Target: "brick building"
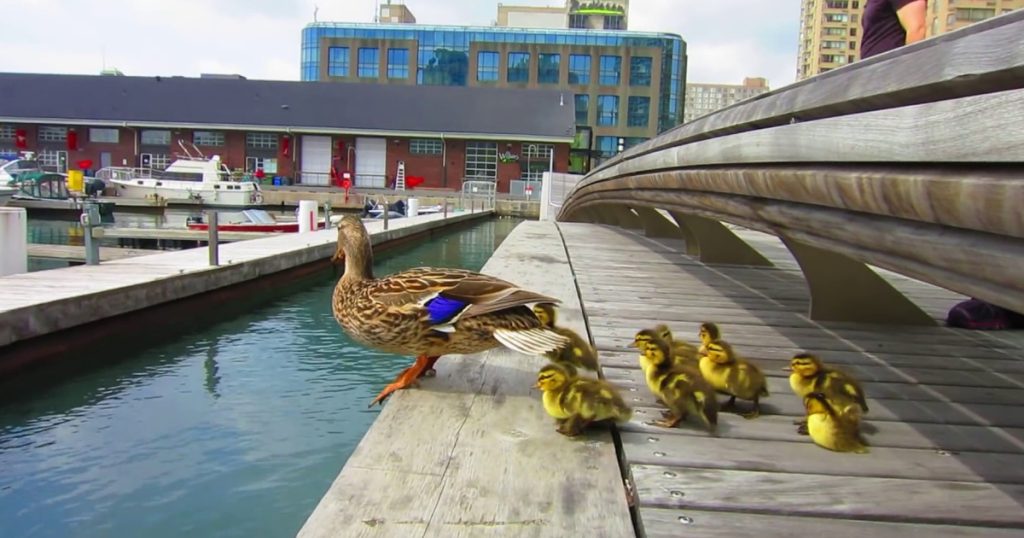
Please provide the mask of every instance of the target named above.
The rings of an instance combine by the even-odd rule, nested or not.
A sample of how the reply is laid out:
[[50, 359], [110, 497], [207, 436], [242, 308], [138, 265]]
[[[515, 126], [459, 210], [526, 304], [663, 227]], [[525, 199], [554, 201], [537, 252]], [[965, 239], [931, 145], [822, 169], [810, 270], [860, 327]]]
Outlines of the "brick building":
[[83, 160], [91, 161], [91, 170], [106, 166], [165, 167], [180, 150], [180, 143], [194, 144], [207, 155], [217, 154], [228, 167], [252, 173], [256, 169], [306, 185], [329, 185], [332, 171], [351, 171], [357, 187], [379, 188], [390, 185], [402, 160], [408, 176], [424, 177], [423, 187], [459, 189], [464, 178], [496, 181], [498, 192], [508, 192], [511, 179], [537, 179], [552, 158], [555, 171], [567, 171], [575, 117], [571, 94], [554, 90], [497, 89], [245, 80], [240, 78], [132, 77], [0, 73], [0, 154], [34, 150], [43, 164], [66, 170]]

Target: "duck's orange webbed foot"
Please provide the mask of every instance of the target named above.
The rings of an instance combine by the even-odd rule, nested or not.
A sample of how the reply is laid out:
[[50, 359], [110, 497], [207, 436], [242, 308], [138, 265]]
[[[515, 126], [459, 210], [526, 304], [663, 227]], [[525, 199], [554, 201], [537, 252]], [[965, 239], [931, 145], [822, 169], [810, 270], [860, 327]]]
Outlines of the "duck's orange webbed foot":
[[416, 362], [411, 366], [405, 369], [396, 377], [395, 381], [385, 387], [370, 404], [369, 407], [382, 402], [393, 392], [418, 384], [418, 378], [422, 377], [428, 371], [433, 371], [433, 365], [439, 357], [430, 357], [422, 355], [417, 357]]

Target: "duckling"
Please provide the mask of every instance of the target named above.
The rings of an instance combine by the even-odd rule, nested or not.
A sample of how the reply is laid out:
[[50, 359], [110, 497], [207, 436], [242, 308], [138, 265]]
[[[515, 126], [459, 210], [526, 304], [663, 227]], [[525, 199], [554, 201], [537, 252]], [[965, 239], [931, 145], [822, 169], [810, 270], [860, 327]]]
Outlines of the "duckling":
[[[862, 414], [868, 412], [865, 394], [859, 383], [852, 376], [832, 367], [828, 367], [814, 354], [803, 352], [793, 356], [789, 367], [784, 369], [793, 372], [789, 377], [790, 386], [796, 395], [802, 398], [813, 392], [825, 395], [834, 410], [852, 420], [859, 420]], [[800, 420], [795, 423], [803, 426], [797, 431], [806, 435], [806, 420]]]
[[598, 367], [596, 350], [590, 345], [588, 341], [571, 329], [556, 326], [556, 311], [554, 305], [547, 303], [538, 303], [532, 309], [543, 326], [569, 339], [569, 343], [560, 349], [546, 353], [545, 356], [553, 362], [573, 365], [577, 367], [582, 367], [592, 371], [597, 371]]
[[713, 342], [721, 339], [721, 334], [720, 330], [716, 324], [712, 322], [704, 322], [699, 326], [698, 336], [701, 342], [701, 344], [698, 350], [698, 356], [704, 356], [707, 352], [707, 345]]
[[670, 358], [670, 345], [663, 339], [657, 338], [646, 343], [644, 353], [641, 357], [641, 366], [644, 371], [646, 380], [651, 391], [670, 409], [662, 414], [662, 420], [654, 421], [654, 425], [670, 428], [677, 426], [691, 411], [700, 417], [709, 432], [713, 433], [717, 425], [718, 404], [714, 390], [693, 366], [674, 364]]
[[696, 367], [699, 360], [697, 350], [694, 346], [685, 341], [676, 339], [667, 325], [663, 324], [659, 324], [653, 329], [660, 338], [670, 345], [673, 361], [678, 364], [690, 363]]
[[[671, 332], [663, 325], [659, 325], [651, 329], [644, 329], [637, 332], [634, 338], [634, 346], [639, 350], [641, 357], [649, 343], [657, 338], [669, 342], [669, 340], [662, 336], [661, 328], [668, 332], [671, 337]], [[690, 356], [686, 354], [673, 352], [672, 357], [674, 365], [675, 364], [696, 366], [697, 362], [696, 356]], [[689, 346], [685, 342], [681, 342], [682, 345]]]
[[844, 416], [836, 412], [825, 395], [817, 392], [811, 392], [803, 399], [807, 415], [807, 424], [809, 434], [814, 443], [827, 449], [839, 452], [849, 452], [864, 453], [869, 452], [866, 443], [859, 433], [859, 421]]
[[614, 386], [603, 380], [577, 377], [575, 367], [565, 364], [553, 363], [545, 366], [539, 372], [536, 387], [543, 391], [542, 404], [549, 415], [556, 419], [556, 431], [569, 437], [577, 435], [592, 422], [605, 420], [626, 421], [632, 416], [632, 412]]
[[733, 408], [737, 397], [753, 401], [753, 411], [740, 414], [749, 419], [755, 418], [760, 415], [759, 398], [763, 396], [769, 396], [765, 377], [763, 373], [756, 365], [736, 356], [729, 344], [720, 340], [707, 344], [707, 354], [701, 357], [699, 367], [701, 373], [714, 389], [731, 396], [728, 402], [722, 406], [722, 410]]

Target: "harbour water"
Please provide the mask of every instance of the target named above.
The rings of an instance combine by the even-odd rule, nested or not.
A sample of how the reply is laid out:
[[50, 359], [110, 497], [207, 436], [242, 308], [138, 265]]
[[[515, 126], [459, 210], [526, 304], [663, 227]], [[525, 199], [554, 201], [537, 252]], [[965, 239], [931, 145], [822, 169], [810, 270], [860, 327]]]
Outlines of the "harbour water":
[[[366, 350], [344, 336], [331, 316], [330, 297], [336, 276], [326, 273], [308, 288], [149, 348], [118, 361], [38, 388], [22, 387], [16, 396], [0, 395], [0, 537], [64, 537], [293, 536], [311, 512], [377, 414], [366, 405], [412, 359]], [[434, 238], [428, 243], [381, 254], [374, 268], [380, 275], [419, 265], [450, 266], [478, 270], [519, 220], [496, 219]], [[111, 342], [109, 352], [116, 355], [118, 342]]]

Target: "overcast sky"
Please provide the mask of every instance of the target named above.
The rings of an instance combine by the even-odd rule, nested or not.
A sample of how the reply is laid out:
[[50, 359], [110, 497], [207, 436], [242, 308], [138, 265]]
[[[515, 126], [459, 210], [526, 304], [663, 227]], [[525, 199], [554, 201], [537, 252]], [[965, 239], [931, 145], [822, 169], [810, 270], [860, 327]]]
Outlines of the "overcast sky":
[[[313, 20], [314, 6], [319, 6], [317, 17], [320, 21], [373, 22], [375, 0], [0, 0], [5, 25], [0, 34], [0, 72], [25, 72], [96, 74], [104, 67], [116, 67], [128, 75], [197, 75], [204, 72], [239, 73], [251, 79], [299, 79], [300, 29]], [[687, 41], [689, 55], [688, 82], [739, 83], [746, 76], [766, 76], [773, 89], [794, 81], [799, 11], [799, 0], [631, 0], [629, 29], [678, 33]], [[490, 25], [496, 18], [496, 0], [405, 0], [420, 23]], [[561, 5], [563, 0], [505, 0], [506, 5]]]

